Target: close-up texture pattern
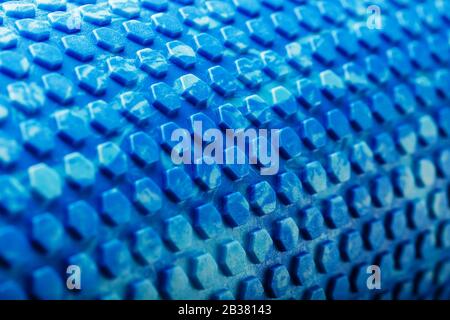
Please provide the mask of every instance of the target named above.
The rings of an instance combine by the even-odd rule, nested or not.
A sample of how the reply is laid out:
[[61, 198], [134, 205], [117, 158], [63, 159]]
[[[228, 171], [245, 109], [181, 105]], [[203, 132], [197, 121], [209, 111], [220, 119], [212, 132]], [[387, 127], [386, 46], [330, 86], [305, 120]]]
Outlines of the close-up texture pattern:
[[[46, 0], [0, 1], [0, 299], [450, 299], [450, 2], [443, 0], [320, 0]], [[193, 133], [193, 121], [201, 121], [203, 128], [233, 129], [252, 128], [279, 129], [280, 170], [274, 175], [260, 175], [260, 164], [173, 164], [171, 132], [182, 127]], [[371, 288], [366, 284], [371, 265], [381, 270], [381, 287]], [[70, 267], [79, 268], [81, 289], [69, 286]]]

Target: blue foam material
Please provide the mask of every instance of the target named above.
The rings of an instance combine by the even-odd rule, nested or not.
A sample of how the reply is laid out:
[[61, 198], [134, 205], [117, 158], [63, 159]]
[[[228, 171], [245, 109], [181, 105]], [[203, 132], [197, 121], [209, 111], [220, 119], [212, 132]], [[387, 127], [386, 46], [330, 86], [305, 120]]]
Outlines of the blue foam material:
[[[450, 299], [450, 4], [444, 0], [335, 0], [329, 1], [295, 0], [108, 0], [26, 0], [1, 2], [0, 19], [0, 299], [362, 299]], [[280, 172], [274, 176], [261, 176], [255, 165], [174, 165], [170, 158], [172, 130], [179, 127], [190, 130], [197, 119], [210, 128], [280, 128]], [[81, 291], [66, 289], [66, 269], [70, 264], [81, 267]], [[368, 290], [366, 267], [376, 264], [382, 269], [381, 290]], [[381, 7], [382, 30], [367, 28], [367, 7], [371, 3]]]

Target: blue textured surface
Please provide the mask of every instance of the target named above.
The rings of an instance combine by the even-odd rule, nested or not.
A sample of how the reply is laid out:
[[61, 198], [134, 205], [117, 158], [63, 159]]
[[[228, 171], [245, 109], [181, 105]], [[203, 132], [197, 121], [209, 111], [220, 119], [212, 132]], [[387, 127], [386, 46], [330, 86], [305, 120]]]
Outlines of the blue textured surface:
[[[214, 1], [192, 0], [25, 0], [1, 1], [0, 32], [0, 298], [75, 299], [157, 299], [161, 298], [216, 299], [343, 299], [450, 299], [450, 32], [450, 6], [446, 0], [382, 1], [232, 0]], [[261, 176], [257, 167], [250, 165], [190, 165], [175, 167], [170, 160], [171, 132], [178, 127], [191, 129], [194, 121], [202, 120], [204, 127], [229, 128], [265, 127], [280, 129], [280, 172], [275, 176]], [[82, 271], [80, 292], [66, 289], [67, 265], [79, 265]], [[375, 263], [382, 269], [382, 290], [368, 290], [366, 268]], [[383, 29], [368, 30], [366, 8], [372, 4], [381, 6]]]

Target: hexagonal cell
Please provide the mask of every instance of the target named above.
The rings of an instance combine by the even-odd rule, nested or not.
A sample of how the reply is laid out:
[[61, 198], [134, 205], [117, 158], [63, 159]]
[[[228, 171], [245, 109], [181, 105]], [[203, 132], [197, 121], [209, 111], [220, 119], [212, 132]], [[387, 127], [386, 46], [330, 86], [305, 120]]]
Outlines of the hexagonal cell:
[[188, 199], [192, 197], [194, 193], [194, 186], [188, 174], [180, 167], [175, 167], [165, 171], [164, 179], [164, 189], [173, 200], [180, 202]]
[[292, 258], [292, 273], [293, 279], [296, 283], [304, 286], [308, 286], [315, 281], [317, 271], [315, 263], [313, 257], [310, 253], [306, 252], [301, 252]]
[[223, 229], [222, 217], [218, 211], [211, 203], [207, 203], [196, 208], [194, 212], [194, 227], [202, 238], [212, 238], [220, 233]]
[[116, 188], [114, 188], [109, 190], [102, 193], [101, 198], [101, 213], [103, 218], [111, 225], [116, 226], [127, 223], [129, 221], [131, 212], [130, 204], [128, 200], [123, 193]]
[[50, 45], [46, 43], [36, 43], [31, 45], [30, 45], [28, 49], [32, 57], [33, 61], [41, 66], [50, 70], [55, 70], [60, 68], [63, 62], [63, 56], [60, 50], [56, 46]]
[[28, 173], [30, 181], [30, 185], [33, 191], [41, 198], [46, 201], [50, 201], [55, 199], [59, 197], [62, 193], [62, 185], [60, 177], [58, 173], [54, 170], [43, 163], [40, 163], [35, 165], [28, 168]]
[[291, 69], [283, 57], [282, 57], [275, 52], [271, 50], [267, 50], [260, 53], [260, 56], [263, 63], [263, 69], [267, 75], [269, 75], [272, 79], [277, 80], [282, 80], [289, 76]]
[[258, 65], [256, 61], [245, 58], [242, 58], [235, 60], [236, 69], [238, 74], [238, 79], [246, 86], [251, 89], [256, 89], [260, 87], [263, 81], [263, 74]]
[[285, 266], [280, 264], [281, 265], [276, 265], [271, 267], [266, 273], [266, 284], [269, 290], [270, 295], [277, 298], [281, 297], [285, 295], [291, 283], [290, 275], [288, 271]]
[[328, 162], [327, 171], [330, 176], [332, 181], [336, 183], [340, 183], [345, 182], [349, 180], [351, 176], [351, 165], [346, 154], [342, 152], [338, 151], [338, 152], [333, 153], [328, 156]]
[[155, 36], [155, 34], [150, 24], [141, 22], [137, 20], [132, 20], [123, 22], [123, 26], [127, 34], [127, 38], [139, 44], [144, 45], [148, 45], [152, 44]]
[[404, 210], [400, 209], [397, 209], [390, 212], [386, 215], [385, 222], [387, 236], [393, 239], [397, 238], [401, 238], [406, 231], [407, 227], [407, 221], [406, 216]]
[[326, 300], [326, 296], [325, 292], [323, 288], [318, 286], [319, 285], [315, 285], [310, 288], [307, 289], [304, 294], [303, 297], [305, 300]]
[[100, 246], [99, 251], [99, 263], [103, 272], [109, 277], [115, 278], [126, 272], [129, 268], [131, 263], [131, 259], [130, 254], [126, 245], [121, 241], [116, 239], [105, 243]]
[[415, 184], [415, 178], [410, 167], [405, 165], [397, 167], [393, 170], [392, 177], [392, 181], [394, 188], [394, 190], [398, 196], [407, 198], [412, 196], [416, 187]]
[[110, 78], [117, 82], [119, 84], [126, 87], [133, 87], [137, 82], [139, 73], [136, 67], [133, 59], [127, 59], [120, 56], [114, 56], [107, 59], [107, 64]]
[[116, 178], [122, 176], [127, 172], [128, 168], [128, 163], [126, 154], [115, 144], [111, 142], [107, 142], [97, 146], [98, 156], [100, 167], [106, 175], [112, 178]]
[[[77, 13], [73, 12], [55, 11], [57, 12], [52, 12], [48, 14], [48, 18], [52, 28], [68, 34], [79, 32], [81, 28], [81, 16]], [[47, 5], [54, 4], [53, 0], [52, 2]]]
[[275, 39], [275, 34], [272, 29], [267, 26], [261, 18], [257, 18], [255, 19], [247, 20], [246, 25], [250, 38], [259, 44], [265, 47], [270, 47], [273, 43]]
[[14, 53], [10, 51], [4, 51], [0, 53], [0, 71], [5, 74], [15, 79], [19, 79], [23, 78], [27, 76], [30, 68], [30, 63], [26, 57], [19, 53]]
[[0, 47], [2, 50], [6, 49], [10, 49], [15, 47], [17, 46], [17, 42], [18, 36], [13, 32], [9, 29], [4, 27], [0, 27]]
[[323, 92], [325, 96], [332, 100], [337, 100], [342, 98], [346, 90], [345, 85], [341, 78], [337, 75], [331, 70], [326, 70], [320, 73], [321, 87]]
[[375, 250], [381, 247], [385, 240], [385, 233], [384, 226], [381, 220], [373, 219], [365, 224], [363, 228], [364, 231], [363, 234], [366, 247], [370, 250]]
[[42, 79], [44, 86], [45, 91], [48, 97], [60, 104], [65, 105], [69, 104], [73, 101], [74, 97], [74, 88], [72, 82], [67, 78], [59, 74], [55, 73], [50, 73], [43, 76]]
[[66, 174], [66, 178], [77, 188], [85, 188], [89, 187], [93, 185], [95, 181], [96, 169], [92, 162], [76, 151], [75, 153], [67, 154], [64, 158], [64, 165]]
[[418, 185], [422, 187], [432, 187], [436, 179], [436, 169], [432, 161], [428, 159], [421, 159], [414, 163], [416, 164], [415, 165], [416, 179]]
[[0, 178], [0, 184], [2, 187], [2, 191], [0, 194], [0, 208], [4, 209], [8, 213], [6, 214], [14, 215], [18, 214], [24, 210], [27, 204], [29, 197], [29, 195], [26, 189], [16, 178], [8, 176], [2, 175]]
[[195, 285], [199, 288], [204, 289], [210, 288], [215, 284], [217, 277], [218, 272], [218, 268], [216, 262], [212, 256], [208, 253], [204, 253], [190, 259], [191, 276]]
[[25, 263], [28, 259], [31, 253], [28, 240], [23, 232], [15, 227], [11, 226], [2, 226], [0, 229], [0, 262], [10, 268], [19, 266]]
[[93, 30], [92, 32], [94, 36], [98, 46], [112, 53], [118, 53], [124, 50], [125, 41], [122, 34], [110, 28], [104, 27]]
[[325, 230], [325, 226], [324, 222], [325, 222], [321, 212], [317, 207], [313, 206], [302, 210], [300, 213], [300, 218], [299, 227], [303, 237], [309, 240], [315, 239], [321, 235]]
[[22, 149], [20, 145], [18, 144], [16, 140], [5, 138], [0, 137], [0, 149], [1, 153], [0, 162], [0, 166], [3, 168], [10, 168], [14, 166], [17, 162], [22, 154]]
[[78, 82], [79, 87], [85, 90], [91, 94], [97, 96], [103, 95], [106, 91], [108, 83], [107, 82], [107, 76], [97, 68], [88, 64], [75, 67], [75, 72]]
[[327, 293], [329, 297], [330, 298], [334, 300], [341, 300], [346, 298], [350, 291], [350, 284], [347, 276], [342, 274], [341, 274], [332, 278], [329, 282], [327, 289]]
[[247, 201], [243, 195], [239, 191], [231, 194], [224, 196], [223, 201], [224, 202], [223, 207], [223, 211], [222, 213], [227, 223], [231, 225], [232, 227], [236, 227], [244, 224], [248, 221], [249, 217], [249, 205]]
[[90, 132], [88, 127], [87, 122], [83, 117], [71, 111], [66, 109], [66, 110], [57, 111], [54, 115], [56, 121], [57, 133], [64, 141], [68, 143], [76, 146], [81, 144], [88, 136]]
[[244, 250], [238, 241], [232, 240], [227, 242], [220, 245], [219, 250], [219, 257], [218, 261], [221, 268], [224, 273], [228, 276], [233, 276], [243, 272], [246, 268], [246, 255]]
[[382, 207], [389, 207], [393, 200], [394, 195], [393, 192], [393, 188], [389, 178], [385, 176], [379, 176], [374, 179], [371, 183], [371, 191], [373, 203], [377, 206]]
[[249, 197], [251, 206], [260, 214], [265, 215], [263, 214], [268, 214], [272, 212], [276, 209], [277, 202], [276, 201], [276, 196], [275, 192], [267, 181], [263, 181], [253, 185], [249, 187]]
[[192, 74], [186, 74], [177, 79], [175, 83], [175, 87], [179, 89], [182, 95], [185, 99], [196, 107], [203, 108], [207, 106], [210, 95], [210, 89], [208, 85], [203, 81]]
[[167, 36], [172, 38], [176, 38], [180, 36], [183, 30], [183, 27], [177, 18], [169, 14], [163, 13], [157, 13], [153, 15], [152, 14], [151, 18], [157, 32], [159, 32]]
[[119, 129], [121, 117], [118, 111], [109, 104], [102, 100], [98, 100], [88, 104], [88, 108], [91, 119], [91, 125], [100, 132], [107, 135], [115, 133]]
[[329, 225], [333, 228], [339, 228], [345, 225], [350, 221], [349, 216], [347, 205], [343, 198], [340, 196], [334, 196], [326, 201], [325, 219]]
[[156, 289], [150, 280], [144, 279], [146, 280], [136, 281], [129, 285], [129, 294], [128, 292], [129, 298], [130, 298], [134, 300], [155, 300], [159, 298], [158, 293]]
[[218, 165], [214, 163], [210, 163], [215, 160], [204, 156], [201, 160], [197, 160], [193, 167], [194, 173], [194, 179], [197, 184], [205, 190], [209, 190], [218, 188], [220, 186], [222, 179], [221, 175], [221, 171]]
[[275, 221], [273, 233], [273, 237], [277, 246], [280, 251], [289, 251], [296, 247], [299, 239], [299, 230], [295, 222], [292, 218], [288, 217], [283, 219]]
[[313, 55], [317, 60], [325, 65], [331, 65], [334, 61], [337, 56], [333, 39], [331, 34], [327, 33], [327, 34], [315, 37], [310, 41], [313, 52]]
[[329, 240], [325, 240], [319, 244], [316, 254], [315, 259], [317, 265], [320, 272], [325, 273], [330, 273], [334, 271], [337, 267], [340, 261], [340, 256], [338, 248], [335, 242]]
[[349, 119], [351, 124], [354, 129], [358, 131], [362, 131], [367, 130], [371, 128], [373, 124], [373, 119], [372, 114], [367, 104], [361, 101], [357, 101], [352, 103], [351, 102], [348, 112]]
[[61, 247], [63, 243], [64, 231], [60, 222], [51, 214], [45, 213], [46, 214], [41, 214], [34, 217], [31, 222], [31, 237], [33, 242], [37, 245], [39, 249], [46, 253], [53, 253], [57, 251]]
[[226, 69], [221, 66], [215, 66], [208, 69], [208, 74], [210, 81], [210, 86], [219, 94], [225, 97], [229, 97], [234, 95], [234, 94], [237, 89], [237, 84], [236, 80]]
[[314, 118], [310, 118], [302, 121], [301, 133], [301, 137], [304, 143], [311, 149], [317, 149], [325, 145], [326, 141], [326, 136], [325, 131], [323, 127], [318, 120]]
[[261, 96], [254, 94], [256, 95], [251, 95], [245, 98], [244, 99], [247, 113], [246, 115], [249, 120], [254, 123], [257, 127], [263, 126], [270, 122], [273, 117], [272, 111], [270, 107], [265, 100], [260, 97]]
[[162, 246], [162, 242], [158, 234], [150, 227], [146, 227], [133, 233], [132, 242], [132, 252], [136, 257], [140, 263], [144, 264], [148, 264], [153, 263], [159, 259], [162, 253], [163, 248]]
[[18, 30], [20, 35], [26, 38], [30, 39], [34, 41], [45, 41], [49, 39], [50, 33], [50, 26], [48, 22], [44, 20], [26, 19], [16, 20], [15, 24]]
[[163, 204], [162, 195], [160, 188], [148, 177], [143, 178], [138, 180], [134, 183], [134, 195], [133, 200], [136, 205], [145, 213], [154, 213], [160, 210]]
[[277, 189], [277, 193], [281, 200], [287, 205], [297, 203], [300, 205], [304, 202], [306, 196], [304, 191], [300, 180], [294, 172], [288, 171], [277, 176], [277, 184], [276, 182]]
[[299, 137], [291, 127], [284, 127], [279, 132], [279, 147], [281, 155], [282, 156], [287, 159], [289, 159], [297, 157], [301, 154], [302, 150], [301, 142]]
[[395, 251], [395, 265], [397, 269], [402, 270], [406, 270], [410, 267], [411, 267], [416, 255], [414, 245], [409, 241], [404, 241], [398, 245]]
[[138, 164], [142, 166], [146, 166], [156, 162], [159, 158], [159, 150], [158, 146], [152, 137], [141, 131], [129, 135], [129, 151], [130, 155]]
[[93, 59], [96, 52], [96, 49], [86, 37], [82, 35], [78, 36], [79, 35], [71, 35], [60, 38], [65, 49], [65, 53], [70, 56], [82, 62], [86, 62]]
[[260, 263], [264, 262], [268, 254], [273, 246], [273, 241], [266, 229], [257, 229], [250, 232], [247, 236], [247, 253], [252, 261], [255, 263]]
[[320, 162], [314, 161], [307, 164], [306, 165], [302, 173], [302, 181], [307, 190], [312, 194], [318, 193], [325, 190], [327, 187], [327, 176], [326, 172]]
[[97, 213], [90, 205], [83, 200], [78, 201], [70, 204], [67, 209], [66, 216], [66, 225], [69, 230], [77, 239], [84, 240], [94, 237], [98, 231], [98, 227], [99, 223]]
[[169, 116], [175, 115], [181, 106], [181, 101], [180, 97], [175, 90], [164, 82], [160, 82], [158, 83], [152, 84], [150, 88], [152, 96], [153, 101], [153, 105], [163, 113]]
[[357, 259], [360, 255], [363, 249], [363, 241], [360, 234], [357, 230], [353, 230], [346, 231], [341, 237], [339, 245], [340, 249], [341, 255], [345, 260], [351, 262]]
[[26, 120], [28, 121], [21, 122], [20, 125], [22, 136], [25, 146], [33, 153], [38, 156], [42, 156], [46, 155], [52, 151], [55, 145], [53, 133], [50, 128], [46, 126], [35, 120]]
[[160, 274], [162, 284], [161, 285], [161, 290], [164, 296], [170, 299], [177, 300], [182, 299], [186, 299], [189, 295], [189, 280], [186, 274], [183, 269], [179, 266], [173, 266], [165, 268]]
[[56, 271], [52, 267], [46, 266], [41, 268], [34, 271], [31, 276], [31, 292], [34, 297], [41, 300], [57, 300], [62, 298], [63, 292], [63, 284], [62, 280]]
[[188, 248], [191, 246], [193, 233], [192, 227], [188, 220], [182, 215], [178, 215], [173, 217], [169, 218], [164, 221], [164, 237], [165, 241], [169, 244], [172, 249], [176, 251], [180, 251]]
[[297, 100], [307, 109], [313, 109], [321, 105], [322, 101], [321, 98], [321, 94], [316, 85], [310, 80], [305, 78], [306, 79], [301, 79], [296, 82], [296, 90], [297, 88], [296, 96]]
[[208, 59], [215, 62], [220, 60], [223, 54], [224, 49], [220, 41], [214, 37], [206, 33], [202, 33], [195, 36], [194, 38], [197, 48], [197, 52]]
[[161, 52], [157, 50], [153, 50], [149, 48], [145, 48], [136, 52], [140, 64], [140, 68], [151, 75], [157, 78], [163, 78], [167, 73], [169, 65], [168, 64], [165, 57]]
[[333, 139], [338, 140], [342, 139], [350, 133], [349, 124], [347, 118], [343, 113], [343, 112], [338, 109], [333, 109], [326, 113], [326, 128], [329, 134]]
[[200, 31], [204, 31], [208, 29], [210, 22], [210, 20], [205, 11], [195, 6], [187, 6], [179, 9], [178, 11], [183, 20], [184, 24], [189, 26]]
[[355, 171], [359, 174], [363, 174], [373, 170], [374, 168], [373, 153], [369, 146], [363, 141], [353, 145], [350, 156], [350, 160]]
[[196, 55], [194, 51], [191, 47], [180, 41], [176, 40], [176, 41], [167, 42], [166, 45], [168, 52], [168, 57], [170, 61], [179, 67], [186, 70], [194, 67], [197, 60]]

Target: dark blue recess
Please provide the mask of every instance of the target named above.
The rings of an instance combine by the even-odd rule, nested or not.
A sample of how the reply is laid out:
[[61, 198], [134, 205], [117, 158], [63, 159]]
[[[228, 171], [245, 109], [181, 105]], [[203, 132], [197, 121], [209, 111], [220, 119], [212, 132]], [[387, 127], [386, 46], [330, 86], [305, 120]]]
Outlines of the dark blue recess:
[[[262, 0], [25, 0], [0, 2], [0, 249], [0, 299], [442, 299], [450, 299], [450, 32], [450, 6], [446, 0], [375, 0], [370, 3], [362, 1]], [[193, 121], [202, 121], [204, 129], [280, 128], [280, 171], [274, 176], [261, 176], [257, 165], [208, 165], [196, 159], [192, 165], [174, 165], [170, 158], [173, 129], [184, 128], [194, 137]], [[378, 4], [382, 15], [381, 30], [367, 28], [367, 5]], [[66, 285], [68, 265], [81, 267], [81, 290], [69, 290]], [[381, 290], [367, 289], [367, 266], [381, 267]], [[234, 148], [224, 150], [225, 157], [245, 152]]]

